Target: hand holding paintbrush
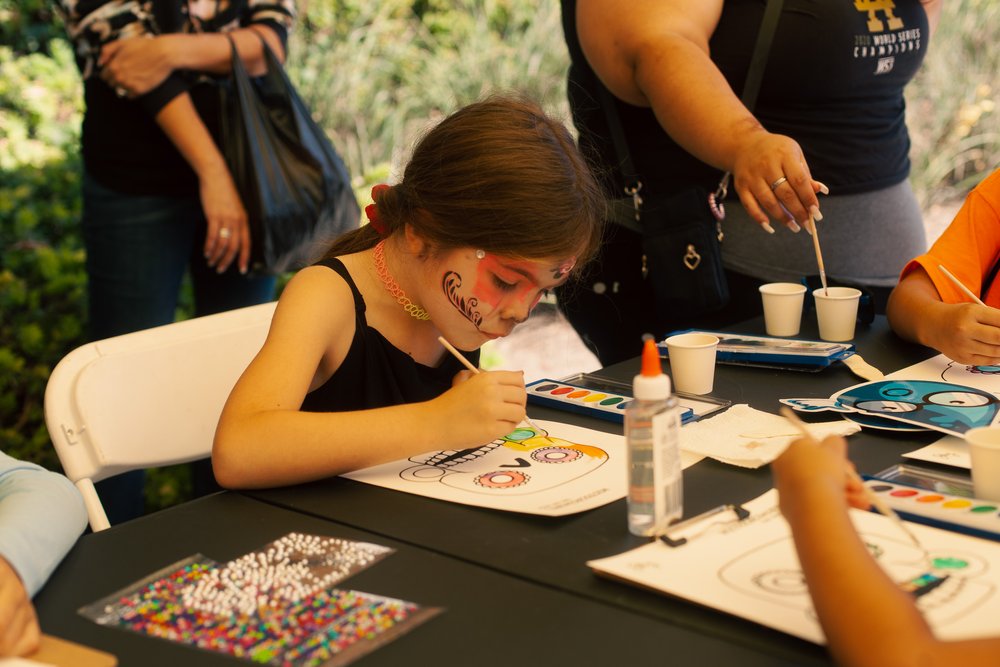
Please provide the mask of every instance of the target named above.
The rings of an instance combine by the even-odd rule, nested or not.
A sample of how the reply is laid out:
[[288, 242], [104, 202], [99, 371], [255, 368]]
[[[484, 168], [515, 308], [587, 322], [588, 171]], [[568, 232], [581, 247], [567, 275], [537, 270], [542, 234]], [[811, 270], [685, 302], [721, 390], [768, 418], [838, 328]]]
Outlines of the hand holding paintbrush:
[[[848, 468], [848, 474], [862, 489], [866, 500], [882, 514], [894, 522], [898, 527], [913, 543], [919, 550], [924, 551], [923, 547], [896, 512], [891, 508], [876, 494], [868, 487], [864, 485], [858, 473], [851, 468]], [[818, 444], [818, 440], [812, 435], [807, 426], [788, 406], [782, 406], [780, 413], [793, 424], [804, 437]]]
[[[443, 336], [439, 336], [438, 341], [458, 360], [470, 371], [474, 374], [479, 374], [481, 370], [476, 367], [457, 349], [448, 342]], [[541, 436], [548, 433], [536, 425], [525, 415], [522, 421], [526, 423]]]

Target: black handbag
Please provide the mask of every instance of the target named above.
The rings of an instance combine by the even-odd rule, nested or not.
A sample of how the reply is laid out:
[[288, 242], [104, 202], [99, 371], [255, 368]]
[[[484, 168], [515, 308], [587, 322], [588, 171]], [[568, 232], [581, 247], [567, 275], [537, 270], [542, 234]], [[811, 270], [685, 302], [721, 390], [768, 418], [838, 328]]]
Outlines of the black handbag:
[[[721, 222], [724, 218], [723, 201], [727, 193], [730, 173], [723, 174], [714, 193], [702, 187], [692, 187], [669, 195], [642, 192], [643, 184], [633, 165], [613, 96], [600, 83], [601, 98], [625, 185], [625, 197], [612, 201], [611, 221], [641, 234], [642, 249], [642, 275], [651, 285], [660, 316], [678, 316], [691, 319], [720, 310], [729, 302], [729, 291], [722, 260], [721, 244], [724, 238]], [[753, 110], [773, 36], [780, 16], [782, 0], [768, 0], [744, 86], [742, 101], [749, 110]]]
[[277, 274], [298, 269], [315, 261], [337, 236], [360, 225], [360, 210], [353, 192], [346, 167], [323, 131], [313, 120], [308, 109], [265, 40], [261, 38], [268, 73], [251, 80], [230, 36], [232, 52], [232, 75], [219, 83], [221, 148], [247, 213], [252, 245], [251, 258], [253, 269], [258, 272]]

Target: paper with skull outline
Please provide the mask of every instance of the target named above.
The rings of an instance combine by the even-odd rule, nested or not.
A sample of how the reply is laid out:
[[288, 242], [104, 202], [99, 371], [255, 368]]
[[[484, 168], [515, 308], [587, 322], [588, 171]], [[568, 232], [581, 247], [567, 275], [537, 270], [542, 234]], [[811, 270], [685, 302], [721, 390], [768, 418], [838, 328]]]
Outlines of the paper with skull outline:
[[[777, 507], [777, 491], [771, 490], [743, 506], [750, 511], [750, 519], [717, 527], [676, 548], [657, 541], [618, 555], [587, 563], [597, 573], [720, 610], [819, 644], [826, 643], [804, 583], [789, 529]], [[938, 638], [951, 640], [995, 635], [1000, 605], [1000, 567], [1000, 544], [926, 526], [908, 523], [935, 563], [932, 573], [950, 575], [941, 586], [916, 600]], [[873, 554], [894, 581], [905, 582], [927, 571], [927, 564], [919, 550], [883, 515], [852, 509], [852, 521]]]
[[967, 430], [980, 426], [988, 426], [994, 423], [1000, 415], [1000, 399], [992, 392], [974, 387], [935, 380], [896, 378], [858, 384], [837, 392], [829, 399], [787, 398], [780, 401], [800, 412], [816, 412], [829, 411], [843, 413], [847, 416], [856, 414], [897, 421], [962, 437]]
[[[625, 497], [627, 490], [625, 441], [622, 436], [560, 423], [539, 421], [535, 422], [547, 433], [540, 435], [526, 425], [484, 446], [458, 451], [435, 451], [350, 473], [343, 476], [362, 482], [424, 496], [487, 508], [551, 516], [562, 516], [595, 508]], [[686, 468], [702, 458], [682, 452], [682, 463]]]
[[885, 379], [898, 379], [942, 381], [976, 388], [989, 392], [1000, 397], [1000, 366], [988, 366], [961, 364], [952, 360], [944, 355], [937, 355], [921, 362], [886, 375]]

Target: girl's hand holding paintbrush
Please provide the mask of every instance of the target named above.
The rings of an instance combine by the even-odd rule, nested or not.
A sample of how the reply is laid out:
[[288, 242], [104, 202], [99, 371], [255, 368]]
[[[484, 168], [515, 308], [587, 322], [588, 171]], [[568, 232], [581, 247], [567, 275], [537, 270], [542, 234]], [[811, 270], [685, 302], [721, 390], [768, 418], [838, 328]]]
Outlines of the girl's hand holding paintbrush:
[[[526, 422], [540, 433], [544, 433], [526, 417], [526, 392], [523, 371], [498, 371], [482, 372], [443, 337], [438, 337], [444, 348], [468, 369], [458, 375], [452, 389], [437, 399], [447, 404], [457, 399], [456, 409], [470, 414], [456, 415], [458, 425], [469, 423], [471, 434], [479, 430], [485, 437], [464, 444], [481, 444], [510, 433], [522, 422]], [[471, 415], [474, 407], [478, 416]], [[479, 429], [470, 428], [478, 424]]]
[[494, 371], [473, 373], [469, 371], [463, 371], [456, 378], [452, 388], [431, 401], [435, 409], [429, 413], [429, 423], [437, 424], [442, 441], [449, 443], [449, 449], [476, 446], [492, 441], [513, 431], [525, 416], [526, 393], [523, 373], [519, 371]]
[[[805, 520], [820, 520], [823, 513], [833, 510], [844, 511], [849, 506], [861, 509], [869, 509], [870, 504], [863, 486], [852, 463], [846, 457], [846, 442], [842, 436], [829, 436], [821, 442], [803, 437], [792, 442], [781, 456], [772, 463], [775, 485], [779, 492], [779, 504], [782, 512], [790, 522], [801, 518]], [[820, 514], [814, 514], [818, 508], [823, 508]]]

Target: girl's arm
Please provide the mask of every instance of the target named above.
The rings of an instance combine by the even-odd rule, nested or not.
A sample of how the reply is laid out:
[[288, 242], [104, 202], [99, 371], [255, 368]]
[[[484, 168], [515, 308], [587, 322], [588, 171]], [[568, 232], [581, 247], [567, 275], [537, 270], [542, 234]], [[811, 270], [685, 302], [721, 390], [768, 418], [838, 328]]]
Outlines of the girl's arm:
[[[588, 61], [605, 85], [620, 99], [633, 105], [651, 107], [664, 130], [691, 154], [706, 163], [734, 174], [734, 185], [747, 212], [762, 225], [768, 225], [768, 216], [783, 222], [788, 219], [776, 196], [799, 223], [817, 215], [819, 204], [815, 193], [823, 186], [813, 181], [799, 145], [792, 138], [767, 132], [733, 92], [722, 74], [709, 57], [709, 42], [721, 15], [724, 0], [693, 2], [685, 0], [633, 0], [625, 12], [617, 0], [580, 0], [577, 7], [577, 24], [581, 44]], [[783, 186], [772, 192], [769, 185], [783, 175], [791, 187]]]
[[855, 666], [880, 665], [961, 666], [995, 665], [1000, 651], [1000, 637], [986, 640], [942, 642], [935, 638], [910, 596], [889, 578], [873, 558], [856, 532], [847, 514], [845, 440], [835, 436], [826, 439], [823, 444], [802, 440], [794, 442], [773, 465], [782, 511], [790, 525], [804, 575], [831, 652], [840, 664]]
[[917, 266], [905, 275], [891, 293], [887, 308], [887, 314], [891, 327], [903, 338], [934, 348], [958, 363], [981, 365], [994, 365], [1000, 363], [1000, 310], [972, 303], [944, 303], [932, 280], [921, 266]]
[[350, 412], [304, 412], [299, 409], [307, 392], [323, 383], [343, 362], [355, 333], [354, 301], [349, 287], [338, 275], [323, 267], [311, 267], [297, 273], [282, 292], [265, 344], [235, 386], [223, 410], [215, 438], [212, 457], [218, 483], [228, 488], [250, 488], [293, 484], [318, 479], [436, 449], [455, 449], [483, 444], [511, 431], [525, 415], [523, 374], [516, 372], [487, 372], [471, 376], [437, 398], [426, 402]]

